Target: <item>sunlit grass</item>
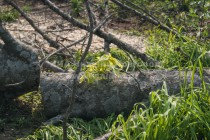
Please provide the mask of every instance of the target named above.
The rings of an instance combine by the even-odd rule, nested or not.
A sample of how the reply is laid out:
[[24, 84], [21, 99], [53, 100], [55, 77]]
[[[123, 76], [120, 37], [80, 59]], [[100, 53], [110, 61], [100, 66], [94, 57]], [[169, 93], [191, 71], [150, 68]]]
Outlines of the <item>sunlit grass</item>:
[[[90, 121], [85, 121], [81, 119], [77, 118], [74, 118], [69, 121], [68, 134], [68, 139], [73, 140], [87, 140], [85, 139], [91, 140], [109, 131], [113, 122], [116, 118], [114, 115], [112, 115], [104, 119], [100, 118], [97, 118]], [[63, 131], [61, 126], [60, 125], [56, 126], [50, 125], [46, 125], [48, 126], [44, 126], [39, 129], [36, 130], [33, 134], [28, 136], [24, 138], [20, 138], [19, 140], [62, 140], [63, 135]]]
[[159, 29], [155, 29], [147, 32], [148, 37], [147, 42], [147, 54], [159, 62], [159, 67], [162, 68], [192, 68], [192, 67], [199, 57], [202, 55], [202, 57], [200, 60], [205, 68], [210, 66], [210, 58], [208, 53], [210, 49], [207, 42], [201, 42], [197, 40], [194, 39], [196, 38], [187, 38], [187, 36], [185, 42], [181, 39], [177, 39], [175, 35], [171, 34], [169, 34]]
[[150, 105], [144, 109], [141, 108], [142, 104], [136, 104], [131, 114], [127, 120], [124, 119], [122, 115], [119, 115], [117, 119], [112, 128], [113, 136], [109, 139], [115, 139], [115, 140], [119, 139], [136, 140], [160, 140], [181, 139], [179, 140], [186, 139], [202, 139], [206, 140], [210, 138], [210, 96], [208, 91], [205, 91], [201, 88], [193, 89], [189, 92], [187, 96], [183, 97], [173, 96], [169, 96], [167, 90], [165, 83], [162, 90], [156, 91], [151, 92], [149, 96]]

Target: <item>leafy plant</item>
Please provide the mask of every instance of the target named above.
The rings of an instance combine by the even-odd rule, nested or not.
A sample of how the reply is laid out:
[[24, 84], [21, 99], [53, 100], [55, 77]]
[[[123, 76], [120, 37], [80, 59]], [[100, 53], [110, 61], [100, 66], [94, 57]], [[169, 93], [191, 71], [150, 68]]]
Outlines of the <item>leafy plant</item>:
[[31, 11], [31, 6], [27, 5], [24, 5], [22, 8], [23, 11], [27, 13]]
[[71, 1], [72, 15], [75, 16], [79, 16], [79, 15], [82, 10], [82, 8], [83, 0], [71, 0]]
[[[93, 63], [94, 64], [87, 65], [87, 68], [84, 73], [80, 79], [80, 82], [83, 82], [86, 78], [88, 82], [88, 83], [92, 83], [93, 82], [97, 79], [98, 79], [102, 78], [99, 76], [105, 74], [112, 72], [116, 75], [119, 75], [120, 70], [124, 67], [123, 66], [116, 58], [112, 57], [110, 53], [109, 54], [105, 54], [100, 57], [100, 59], [98, 56], [97, 60], [98, 58], [97, 62]], [[102, 77], [103, 79], [103, 76]]]
[[136, 57], [131, 55], [128, 53], [124, 52], [124, 51], [119, 49], [115, 47], [113, 47], [112, 49], [111, 47], [110, 54], [122, 63], [123, 61], [123, 68], [122, 70], [127, 72], [128, 71], [135, 71], [141, 69], [146, 69], [146, 65], [145, 64], [141, 59], [137, 58]]
[[[112, 48], [111, 46], [110, 52], [111, 56], [117, 59], [123, 66], [122, 70], [125, 71], [133, 71], [141, 69], [145, 69], [146, 67], [146, 66], [142, 60], [133, 56], [128, 53], [124, 52], [124, 51], [117, 48], [113, 46]], [[70, 68], [74, 70], [76, 69], [78, 61], [79, 61], [82, 54], [81, 50], [77, 50], [79, 51], [76, 51], [73, 58], [67, 58], [65, 59], [59, 56], [54, 56], [50, 58], [50, 61], [57, 63], [55, 64], [61, 67], [66, 70], [67, 70]], [[85, 60], [83, 67], [82, 65], [82, 70], [85, 71], [86, 69], [86, 65], [90, 64], [95, 63], [98, 61], [98, 57], [99, 58], [105, 54], [104, 51], [98, 51], [96, 52], [89, 52], [86, 57]]]
[[10, 22], [16, 20], [18, 17], [19, 19], [19, 14], [16, 10], [12, 9], [7, 10], [7, 9], [2, 8], [0, 11], [0, 21], [5, 21]]

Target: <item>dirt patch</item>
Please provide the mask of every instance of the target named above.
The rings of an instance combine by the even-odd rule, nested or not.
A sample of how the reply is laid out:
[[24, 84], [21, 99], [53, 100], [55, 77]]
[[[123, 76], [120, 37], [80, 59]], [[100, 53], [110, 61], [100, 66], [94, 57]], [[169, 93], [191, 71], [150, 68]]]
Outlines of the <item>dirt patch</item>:
[[[42, 5], [38, 5], [35, 7], [40, 9], [40, 11], [32, 11], [28, 13], [29, 17], [33, 19], [35, 23], [42, 31], [47, 33], [49, 37], [57, 41], [65, 46], [66, 46], [78, 40], [86, 34], [87, 32], [85, 31], [72, 26], [71, 24], [63, 19], [59, 16]], [[11, 33], [13, 35], [20, 41], [25, 43], [26, 44], [37, 48], [38, 49], [42, 48], [48, 52], [49, 53], [50, 53], [56, 50], [55, 49], [50, 47], [46, 41], [36, 32], [34, 30], [31, 26], [25, 19], [21, 17], [15, 22], [10, 23], [6, 25], [6, 27]], [[145, 37], [136, 36], [132, 35], [128, 35], [120, 31], [122, 31], [127, 30], [129, 26], [135, 26], [130, 22], [124, 23], [120, 23], [120, 27], [116, 22], [110, 22], [109, 24], [109, 28], [108, 32], [113, 34], [118, 38], [138, 49], [139, 51], [143, 52], [145, 51], [144, 38]], [[96, 36], [94, 36], [91, 48], [91, 51], [95, 51], [103, 49], [103, 39], [100, 38]], [[70, 11], [69, 7], [64, 5], [60, 5], [61, 9], [66, 12]], [[79, 44], [73, 47], [75, 49], [81, 49], [82, 45], [83, 44]], [[85, 19], [80, 19], [83, 20]]]

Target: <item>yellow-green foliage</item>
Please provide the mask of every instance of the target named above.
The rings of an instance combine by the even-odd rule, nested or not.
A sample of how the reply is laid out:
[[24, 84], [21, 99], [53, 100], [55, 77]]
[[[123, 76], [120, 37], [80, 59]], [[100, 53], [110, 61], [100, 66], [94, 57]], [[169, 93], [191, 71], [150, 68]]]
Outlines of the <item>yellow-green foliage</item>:
[[100, 75], [105, 74], [112, 72], [116, 75], [118, 75], [120, 70], [123, 68], [123, 65], [115, 58], [110, 55], [112, 54], [106, 54], [102, 55], [103, 56], [96, 58], [98, 59], [97, 62], [93, 63], [94, 64], [87, 65], [87, 69], [85, 70], [84, 75], [80, 78], [80, 82], [83, 82], [86, 78], [89, 83], [90, 83], [94, 82], [96, 79], [100, 79]]

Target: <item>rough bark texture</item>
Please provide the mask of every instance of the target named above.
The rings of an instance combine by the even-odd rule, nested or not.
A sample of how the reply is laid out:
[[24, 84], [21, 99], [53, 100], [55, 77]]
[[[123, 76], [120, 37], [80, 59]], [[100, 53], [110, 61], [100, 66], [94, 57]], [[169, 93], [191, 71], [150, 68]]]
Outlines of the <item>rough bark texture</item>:
[[3, 98], [11, 98], [19, 96], [19, 95], [30, 91], [37, 90], [39, 86], [40, 76], [40, 67], [37, 54], [36, 53], [34, 49], [21, 43], [14, 39], [8, 31], [0, 24], [0, 38], [3, 40], [4, 44], [0, 44], [0, 99]]
[[39, 85], [40, 73], [40, 68], [38, 63], [28, 63], [14, 56], [7, 53], [4, 49], [0, 49], [0, 93], [1, 93], [0, 97], [4, 97], [3, 96], [8, 98], [12, 97], [16, 97], [21, 94], [31, 91], [36, 90], [38, 90]]
[[[123, 112], [128, 113], [132, 108], [135, 103], [147, 100], [148, 95], [150, 91], [154, 90], [161, 89], [164, 80], [167, 82], [168, 89], [170, 94], [175, 94], [179, 93], [180, 89], [180, 82], [184, 82], [184, 72], [181, 72], [181, 77], [179, 76], [180, 74], [178, 71], [154, 70], [155, 71], [134, 72], [136, 73], [122, 75], [119, 77], [109, 77], [109, 79], [98, 81], [92, 84], [83, 83], [79, 85], [74, 107], [72, 113], [72, 117], [92, 118], [97, 117], [104, 117], [113, 113], [118, 113]], [[54, 74], [46, 73], [41, 76], [41, 91], [43, 95], [43, 100], [45, 111], [47, 116], [52, 117], [57, 115], [61, 113], [66, 110], [68, 99], [68, 95], [71, 94], [72, 78], [73, 73], [58, 73]], [[200, 86], [201, 82], [199, 74], [195, 74], [194, 86]], [[209, 83], [210, 71], [205, 71], [205, 81]], [[188, 72], [186, 78], [188, 85], [191, 81], [191, 72]]]

